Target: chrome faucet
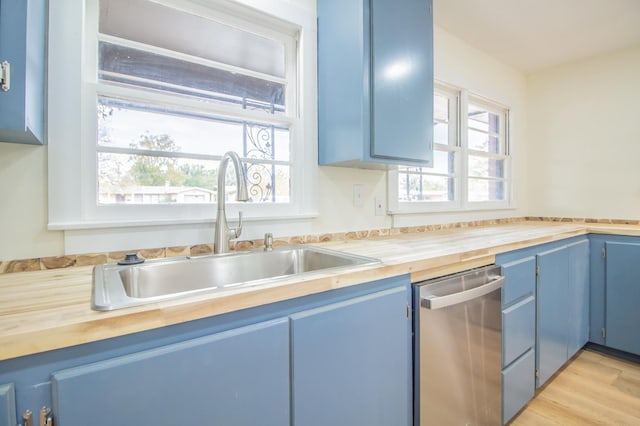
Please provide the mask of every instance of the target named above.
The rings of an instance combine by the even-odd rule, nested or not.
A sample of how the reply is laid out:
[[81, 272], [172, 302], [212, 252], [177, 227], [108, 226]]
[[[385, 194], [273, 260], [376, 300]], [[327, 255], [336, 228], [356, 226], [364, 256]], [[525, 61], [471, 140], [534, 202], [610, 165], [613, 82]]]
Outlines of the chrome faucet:
[[236, 200], [241, 201], [248, 201], [247, 181], [246, 174], [241, 162], [240, 158], [237, 153], [230, 151], [225, 153], [220, 163], [218, 171], [217, 203], [217, 212], [215, 228], [214, 245], [214, 253], [217, 254], [228, 252], [229, 240], [238, 238], [241, 234], [243, 222], [242, 217], [242, 212], [239, 212], [239, 222], [237, 228], [230, 228], [227, 223], [225, 208], [225, 189], [226, 171], [229, 160], [233, 161], [237, 184]]

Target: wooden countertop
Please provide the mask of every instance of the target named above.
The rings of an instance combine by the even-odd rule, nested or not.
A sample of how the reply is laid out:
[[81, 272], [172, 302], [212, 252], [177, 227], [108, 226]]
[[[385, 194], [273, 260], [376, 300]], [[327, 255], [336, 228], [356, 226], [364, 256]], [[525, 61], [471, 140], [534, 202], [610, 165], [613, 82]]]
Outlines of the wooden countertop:
[[337, 273], [317, 273], [269, 284], [183, 298], [176, 300], [106, 312], [93, 311], [90, 306], [92, 267], [82, 267], [0, 275], [0, 360], [7, 359], [156, 328], [362, 283], [387, 277], [410, 273], [413, 281], [431, 278], [494, 263], [496, 254], [521, 248], [590, 233], [599, 233], [623, 235], [640, 235], [640, 226], [570, 223], [538, 222], [533, 221], [494, 226], [462, 228], [420, 233], [405, 233], [365, 240], [350, 240], [322, 243], [317, 245], [337, 250], [378, 258], [383, 261], [381, 265], [358, 267]]

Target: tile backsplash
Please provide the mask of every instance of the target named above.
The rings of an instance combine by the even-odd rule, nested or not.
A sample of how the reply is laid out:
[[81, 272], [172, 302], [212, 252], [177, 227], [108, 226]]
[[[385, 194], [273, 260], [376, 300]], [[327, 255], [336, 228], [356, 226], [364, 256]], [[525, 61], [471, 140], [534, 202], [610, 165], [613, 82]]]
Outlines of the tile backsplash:
[[[114, 252], [71, 255], [0, 261], [0, 274], [29, 271], [47, 270], [72, 267], [86, 266], [116, 262], [124, 257], [126, 253], [136, 252], [140, 256], [147, 259], [171, 257], [204, 255], [213, 253], [213, 244], [198, 244], [200, 245], [171, 247], [148, 249], [134, 249]], [[278, 237], [274, 238], [274, 246], [290, 244], [300, 244], [363, 239], [408, 233], [420, 233], [448, 229], [495, 225], [528, 221], [543, 221], [573, 223], [594, 223], [640, 225], [640, 220], [573, 218], [545, 217], [520, 217], [488, 220], [395, 228], [391, 228], [313, 235]], [[230, 243], [230, 249], [235, 250], [247, 250], [263, 247], [263, 240], [245, 240]]]

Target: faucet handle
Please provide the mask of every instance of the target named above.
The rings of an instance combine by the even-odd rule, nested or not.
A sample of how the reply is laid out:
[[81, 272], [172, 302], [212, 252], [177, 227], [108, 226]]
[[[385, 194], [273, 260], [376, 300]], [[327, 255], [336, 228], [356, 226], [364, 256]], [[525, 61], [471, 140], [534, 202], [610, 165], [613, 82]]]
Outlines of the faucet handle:
[[264, 240], [264, 251], [272, 251], [273, 249], [273, 237], [272, 233], [265, 233]]
[[238, 226], [235, 228], [230, 228], [230, 235], [231, 233], [230, 239], [234, 239], [238, 238], [241, 234], [243, 225], [243, 215], [242, 211], [239, 211], [239, 219]]

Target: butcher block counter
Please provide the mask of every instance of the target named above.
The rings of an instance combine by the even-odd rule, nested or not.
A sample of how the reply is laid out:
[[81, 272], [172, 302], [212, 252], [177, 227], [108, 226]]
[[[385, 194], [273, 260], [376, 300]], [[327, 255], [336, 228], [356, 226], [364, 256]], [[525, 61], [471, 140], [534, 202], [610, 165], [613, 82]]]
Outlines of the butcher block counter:
[[403, 233], [363, 240], [346, 240], [316, 244], [327, 248], [382, 259], [382, 264], [344, 269], [337, 272], [312, 273], [271, 283], [214, 293], [194, 296], [107, 312], [93, 311], [90, 306], [92, 275], [92, 267], [77, 267], [44, 271], [13, 273], [0, 275], [0, 360], [22, 356], [157, 328], [322, 292], [404, 274], [410, 274], [413, 282], [494, 263], [496, 254], [530, 246], [590, 233], [626, 235], [640, 235], [640, 225], [620, 225], [523, 221], [511, 224], [451, 229], [439, 231]]

